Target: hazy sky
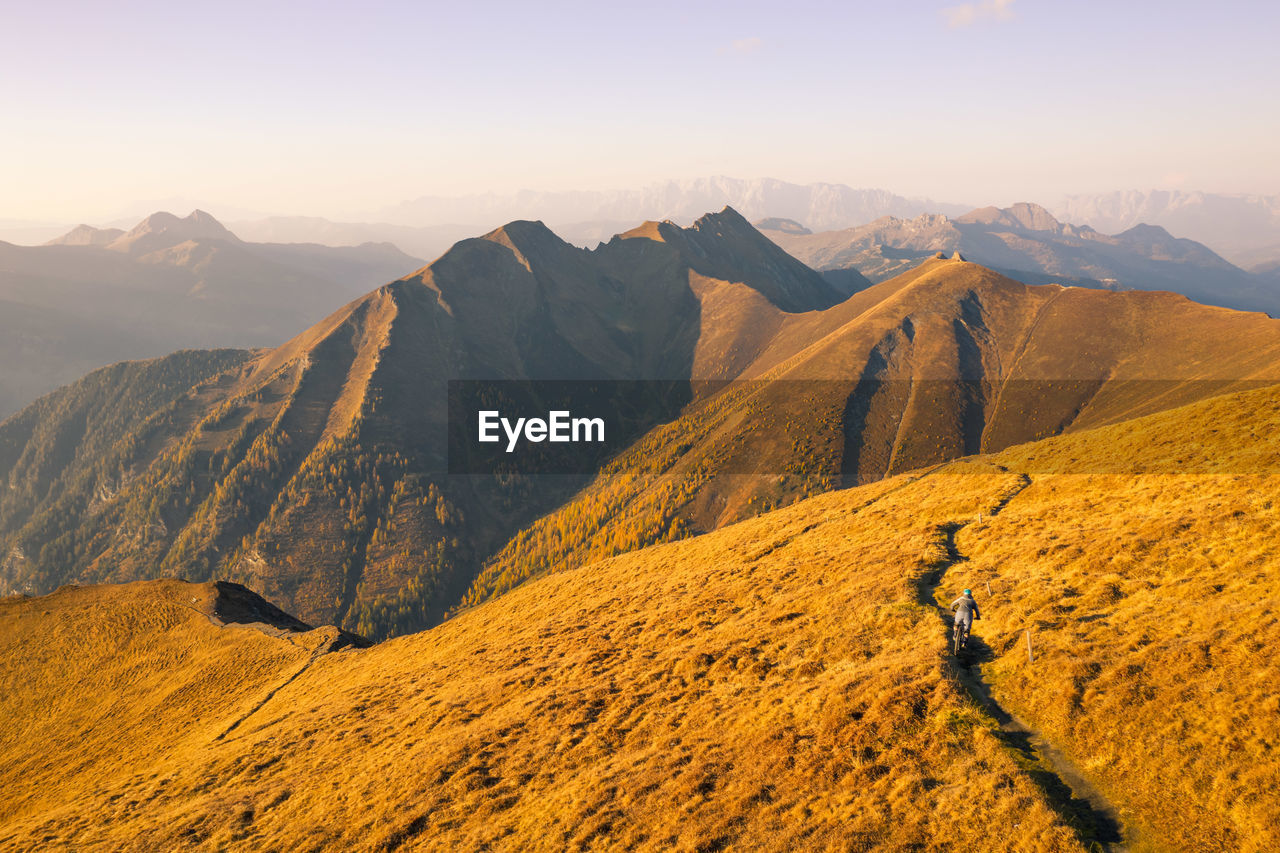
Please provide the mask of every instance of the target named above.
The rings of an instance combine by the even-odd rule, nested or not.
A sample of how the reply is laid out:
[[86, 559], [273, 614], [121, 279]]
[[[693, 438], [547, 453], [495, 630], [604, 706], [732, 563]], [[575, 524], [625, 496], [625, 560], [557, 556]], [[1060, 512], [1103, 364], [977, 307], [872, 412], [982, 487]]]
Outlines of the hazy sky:
[[238, 210], [362, 218], [386, 205], [427, 194], [632, 187], [658, 180], [719, 174], [842, 183], [974, 204], [1118, 189], [1182, 188], [1229, 192], [1280, 192], [1279, 4], [1265, 0], [1214, 3], [1017, 0], [870, 2], [485, 2], [80, 2], [0, 0], [0, 219], [104, 220], [156, 199], [195, 199], [222, 215]]

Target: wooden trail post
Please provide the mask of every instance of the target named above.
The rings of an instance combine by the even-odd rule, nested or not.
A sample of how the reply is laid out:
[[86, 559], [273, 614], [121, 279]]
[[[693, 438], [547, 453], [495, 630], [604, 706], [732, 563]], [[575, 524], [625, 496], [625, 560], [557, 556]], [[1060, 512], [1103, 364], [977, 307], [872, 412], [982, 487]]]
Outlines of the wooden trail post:
[[1026, 632], [1027, 650], [1029, 664], [1030, 663], [1034, 662], [1031, 632], [1028, 628]]
[[991, 588], [989, 580], [988, 582], [987, 580], [986, 585], [987, 592], [989, 599], [992, 595]]

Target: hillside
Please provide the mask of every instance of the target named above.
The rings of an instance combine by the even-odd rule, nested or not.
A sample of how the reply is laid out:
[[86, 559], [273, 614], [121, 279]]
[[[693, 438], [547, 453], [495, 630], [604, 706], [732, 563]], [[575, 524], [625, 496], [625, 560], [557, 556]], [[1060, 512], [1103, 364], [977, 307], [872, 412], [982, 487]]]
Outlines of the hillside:
[[[1231, 390], [1231, 383], [1280, 375], [1280, 324], [1265, 317], [1199, 306], [1171, 294], [1119, 293], [1022, 285], [970, 263], [934, 259], [908, 274], [845, 298], [822, 278], [778, 249], [730, 209], [685, 228], [650, 222], [589, 252], [569, 246], [540, 223], [518, 222], [457, 246], [423, 270], [357, 300], [277, 350], [265, 351], [174, 403], [181, 418], [142, 410], [96, 441], [101, 451], [89, 454], [73, 420], [59, 439], [0, 425], [0, 441], [16, 448], [0, 473], [11, 487], [0, 495], [0, 548], [6, 568], [1, 591], [40, 593], [61, 585], [169, 576], [237, 580], [312, 623], [331, 622], [376, 639], [420, 628], [542, 572], [709, 530], [804, 497], [972, 453], [1162, 409]], [[581, 476], [539, 478], [447, 474], [447, 382], [452, 379], [672, 379], [683, 395], [618, 399], [626, 410], [612, 457], [593, 457]]]
[[4, 368], [0, 373], [0, 419], [93, 369], [119, 360], [155, 357], [183, 348], [275, 346], [354, 297], [420, 266], [421, 262], [386, 244], [343, 247], [256, 244], [242, 241], [208, 214], [197, 210], [184, 218], [156, 212], [127, 232], [82, 225], [44, 246], [0, 245], [0, 347]]
[[[975, 810], [1016, 829], [1012, 838], [1056, 840], [1062, 849], [1080, 849], [1066, 820], [1002, 745], [993, 727], [937, 665], [937, 619], [916, 603], [909, 576], [931, 554], [930, 522], [964, 510], [945, 500], [921, 508], [910, 532], [873, 550], [829, 549], [827, 537], [852, 532], [844, 503], [826, 505], [827, 529], [802, 533], [811, 520], [790, 511], [708, 537], [545, 579], [428, 632], [363, 651], [331, 653], [224, 627], [162, 601], [188, 595], [182, 587], [131, 586], [112, 611], [114, 630], [139, 651], [111, 658], [58, 641], [91, 634], [96, 614], [66, 599], [95, 595], [90, 589], [0, 605], [8, 670], [3, 716], [14, 737], [43, 696], [12, 691], [41, 669], [11, 644], [20, 631], [51, 635], [48, 653], [70, 652], [86, 662], [65, 702], [113, 688], [112, 724], [56, 714], [46, 718], [44, 767], [4, 768], [10, 794], [0, 815], [0, 845], [21, 845], [33, 837], [76, 845], [226, 845], [351, 850], [632, 846], [644, 849], [825, 846], [847, 838], [910, 844], [955, 833], [976, 845], [983, 831], [971, 818]], [[166, 678], [165, 651], [184, 643], [191, 649], [184, 665], [210, 679], [234, 671], [237, 691], [173, 690], [154, 724], [149, 708]], [[77, 768], [65, 750], [85, 730], [132, 748], [97, 752], [120, 758]], [[849, 618], [852, 602], [875, 602], [862, 621]], [[153, 675], [141, 684], [123, 674], [142, 667]], [[869, 571], [876, 564], [901, 566], [903, 573]], [[1004, 481], [979, 488], [994, 500]], [[205, 586], [191, 588], [190, 598], [208, 598]], [[876, 518], [905, 508], [894, 500]], [[192, 679], [179, 670], [174, 688]]]
[[[837, 486], [864, 483], [949, 459], [1139, 416], [1280, 377], [1280, 321], [1197, 305], [1173, 294], [1123, 293], [1021, 284], [969, 263], [931, 258], [913, 271], [864, 291], [828, 311], [784, 318], [770, 341], [741, 362], [739, 381], [693, 404], [675, 421], [652, 432], [615, 459], [569, 503], [519, 533], [484, 568], [466, 598], [470, 604], [510, 588], [539, 572], [601, 558], [685, 532], [708, 530]], [[1224, 348], [1224, 340], [1252, 342]]]
[[[732, 365], [699, 357], [699, 309], [745, 293], [745, 310], [726, 305], [720, 330], [732, 340], [752, 335], [751, 310], [822, 309], [841, 299], [827, 282], [762, 238], [738, 215], [728, 210], [684, 230], [661, 222], [645, 226], [651, 236], [616, 239], [593, 254], [567, 245], [539, 223], [513, 223], [480, 239], [463, 241], [431, 266], [352, 303], [292, 341], [222, 376], [209, 392], [197, 390], [181, 403], [187, 417], [143, 442], [132, 423], [112, 434], [109, 453], [89, 459], [71, 438], [62, 446], [15, 430], [16, 419], [0, 427], [0, 439], [16, 445], [15, 457], [44, 459], [57, 473], [50, 488], [36, 488], [22, 464], [0, 470], [12, 486], [0, 499], [9, 591], [45, 591], [67, 581], [118, 581], [172, 574], [198, 579], [229, 575], [288, 605], [308, 620], [346, 622], [376, 634], [436, 620], [465, 593], [478, 561], [538, 514], [562, 502], [574, 485], [450, 478], [444, 475], [446, 380], [456, 377], [655, 378], [732, 377]], [[664, 413], [637, 412], [636, 430]]]
[[[33, 732], [45, 746], [40, 761], [1, 761], [0, 845], [297, 847], [325, 850], [633, 847], [639, 849], [948, 848], [1082, 850], [1123, 841], [1131, 850], [1260, 850], [1276, 844], [1277, 729], [1274, 648], [1280, 623], [1267, 606], [1279, 563], [1276, 461], [1280, 447], [1280, 394], [1274, 385], [813, 498], [703, 536], [548, 574], [425, 632], [364, 649], [333, 649], [336, 632], [245, 628], [209, 618], [225, 588], [167, 582], [80, 589], [1, 603], [0, 749], [23, 756]], [[971, 668], [951, 664], [935, 605], [970, 585], [984, 604]], [[1009, 721], [1009, 708], [1038, 734], [1029, 741]], [[1036, 660], [1026, 662], [1023, 631], [1034, 632]]]
[[794, 228], [764, 231], [772, 240], [817, 270], [855, 269], [877, 283], [898, 274], [939, 252], [955, 254], [1031, 284], [1056, 283], [1114, 290], [1169, 290], [1206, 304], [1280, 315], [1280, 293], [1269, 279], [1237, 268], [1197, 241], [1176, 238], [1159, 226], [1136, 223], [1111, 236], [1087, 227], [1060, 222], [1041, 206], [1022, 203], [1007, 209], [986, 207], [953, 218], [929, 213], [910, 219], [886, 217], [863, 226], [813, 234], [798, 234]]
[[[961, 530], [955, 542], [964, 559], [943, 580], [951, 587], [992, 585], [994, 595], [981, 631], [992, 659], [982, 667], [1002, 703], [1031, 722], [1067, 753], [1132, 817], [1136, 837], [1152, 849], [1244, 850], [1270, 848], [1277, 840], [1280, 810], [1270, 793], [1280, 782], [1280, 720], [1272, 687], [1280, 672], [1271, 650], [1280, 639], [1280, 621], [1269, 604], [1280, 566], [1277, 490], [1280, 486], [1280, 393], [1271, 387], [1082, 434], [1078, 440], [1057, 439], [1010, 450], [993, 460], [1013, 470], [1030, 472], [1030, 485], [999, 515]], [[1033, 633], [1036, 664], [1026, 666], [1025, 630]]]

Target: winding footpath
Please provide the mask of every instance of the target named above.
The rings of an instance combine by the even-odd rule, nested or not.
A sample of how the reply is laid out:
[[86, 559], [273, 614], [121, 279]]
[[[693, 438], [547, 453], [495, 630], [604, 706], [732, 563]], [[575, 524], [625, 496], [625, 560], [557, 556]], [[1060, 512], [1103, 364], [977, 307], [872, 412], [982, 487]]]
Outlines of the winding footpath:
[[[1092, 850], [1101, 850], [1105, 853], [1122, 853], [1127, 850], [1126, 833], [1117, 808], [1081, 774], [1068, 758], [1037, 731], [1005, 709], [993, 698], [989, 685], [983, 680], [980, 666], [972, 658], [990, 659], [990, 650], [977, 635], [969, 637], [970, 658], [949, 660], [950, 673], [961, 683], [974, 701], [985, 709], [998, 723], [1004, 743], [1019, 754], [1027, 771], [1059, 812], [1078, 828], [1083, 842]], [[937, 591], [949, 569], [969, 559], [958, 550], [955, 534], [970, 522], [956, 522], [939, 527], [945, 558], [919, 579], [918, 596], [921, 604], [935, 607], [944, 626], [944, 644], [950, 649], [952, 615], [937, 599]], [[986, 517], [996, 516], [1033, 481], [1022, 473], [1017, 486], [1004, 494], [997, 503], [986, 511]]]

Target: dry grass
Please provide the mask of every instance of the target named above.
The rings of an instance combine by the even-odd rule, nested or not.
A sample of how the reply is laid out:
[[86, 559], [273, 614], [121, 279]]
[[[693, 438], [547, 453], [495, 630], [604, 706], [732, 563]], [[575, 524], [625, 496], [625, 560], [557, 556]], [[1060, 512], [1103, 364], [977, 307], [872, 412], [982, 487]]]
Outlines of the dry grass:
[[[172, 674], [162, 661], [117, 653], [68, 680], [51, 679], [49, 665], [11, 648], [4, 660], [14, 685], [48, 679], [77, 708], [126, 668], [146, 671], [86, 751], [64, 728], [64, 714], [39, 715], [40, 697], [18, 703], [6, 690], [5, 717], [21, 728], [36, 714], [47, 719], [42, 760], [27, 762], [24, 782], [2, 776], [13, 795], [0, 834], [0, 846], [58, 843], [149, 849], [182, 845], [283, 849], [747, 849], [990, 846], [987, 821], [1007, 828], [994, 843], [1009, 849], [1080, 849], [1074, 833], [1000, 744], [992, 724], [943, 673], [937, 617], [917, 603], [913, 579], [937, 558], [936, 525], [1007, 488], [1007, 476], [934, 474], [942, 486], [922, 491], [905, 479], [823, 497], [713, 534], [545, 577], [432, 630], [366, 650], [324, 655], [221, 742], [212, 739], [243, 711], [243, 702], [193, 688], [156, 697]], [[151, 626], [152, 588], [143, 584], [105, 603], [147, 647], [185, 644], [193, 664], [238, 669], [247, 628], [214, 629], [200, 614]], [[297, 652], [286, 640], [258, 637], [254, 646], [279, 647], [287, 666], [241, 672], [236, 682], [249, 694], [265, 694], [297, 671]], [[8, 605], [1, 629], [10, 638], [20, 622], [41, 635], [43, 598]], [[235, 653], [217, 644], [218, 631], [235, 631]], [[100, 616], [85, 612], [68, 630], [84, 630]], [[87, 750], [96, 766], [68, 774]], [[163, 706], [163, 738], [148, 719]]]
[[[1280, 392], [1266, 390], [1215, 401], [1069, 440], [1009, 451], [1000, 461], [1033, 472], [1034, 482], [1001, 515], [961, 532], [958, 546], [971, 561], [958, 566], [950, 585], [980, 588], [989, 578], [996, 593], [980, 626], [996, 658], [985, 670], [997, 685], [997, 696], [1067, 751], [1125, 810], [1143, 845], [1158, 849], [1267, 850], [1280, 842], [1280, 707], [1274, 686], [1280, 682], [1280, 614], [1275, 588], [1280, 567]], [[1035, 474], [1042, 470], [1071, 470], [1070, 459], [1094, 459], [1108, 453], [1132, 470], [1167, 470], [1172, 456], [1187, 470], [1218, 471], [1212, 474]], [[1032, 630], [1036, 661], [1026, 662], [1025, 630]]]
[[[984, 668], [1000, 698], [1066, 750], [1121, 811], [1140, 843], [1156, 849], [1258, 849], [1275, 845], [1276, 834], [1278, 628], [1274, 594], [1278, 517], [1274, 474], [1044, 474], [1084, 455], [1121, 452], [1134, 464], [1168, 457], [1167, 439], [1220, 467], [1275, 457], [1280, 391], [1257, 391], [1089, 434], [1009, 450], [998, 459], [1010, 472], [968, 462], [819, 497], [706, 535], [543, 576], [423, 634], [311, 659], [310, 649], [244, 628], [219, 628], [166, 600], [165, 585], [85, 590], [2, 605], [3, 674], [0, 848], [417, 849], [1083, 849], [1082, 840], [951, 677], [941, 656], [943, 633], [932, 609], [918, 603], [918, 581], [944, 557], [938, 530], [994, 505], [1029, 469], [1034, 481], [997, 516], [959, 531], [957, 545], [969, 559], [946, 573], [942, 590], [972, 585], [986, 604], [978, 632], [995, 654]], [[1039, 658], [1027, 667], [1020, 641], [1025, 625], [1034, 627]]]
[[[314, 647], [332, 628], [280, 640], [245, 626], [216, 627], [211, 621], [213, 586], [157, 580], [118, 586], [67, 588], [37, 599], [7, 599], [0, 603], [0, 738], [6, 796], [0, 803], [0, 820], [6, 823], [66, 804], [68, 800], [127, 778], [159, 779], [158, 767], [212, 740], [235, 718], [257, 703], [262, 685], [285, 680], [307, 661]], [[124, 798], [108, 795], [82, 819], [113, 820], [128, 803]]]

